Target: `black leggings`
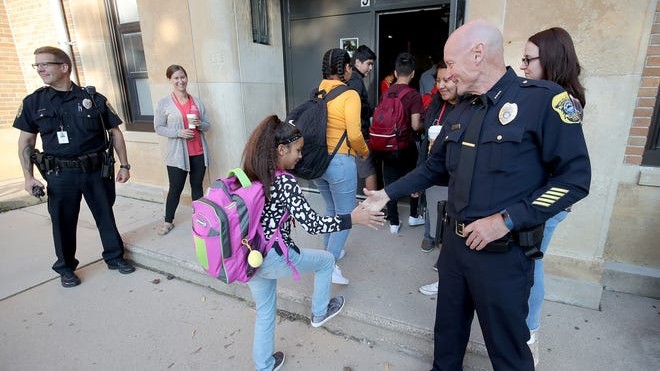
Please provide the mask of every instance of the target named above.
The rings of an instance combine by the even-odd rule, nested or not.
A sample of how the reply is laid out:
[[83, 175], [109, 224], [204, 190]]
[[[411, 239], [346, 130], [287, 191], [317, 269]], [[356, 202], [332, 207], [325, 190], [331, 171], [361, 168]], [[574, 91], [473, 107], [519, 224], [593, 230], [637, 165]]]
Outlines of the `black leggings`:
[[[387, 186], [402, 177], [415, 168], [415, 164], [417, 157], [417, 151], [415, 145], [410, 145], [404, 149], [394, 152], [381, 152], [377, 155], [382, 159], [383, 179], [384, 185]], [[391, 225], [400, 225], [398, 209], [398, 199], [392, 199], [387, 202], [387, 218]], [[410, 216], [417, 217], [419, 212], [419, 198], [409, 197], [410, 207]]]
[[[169, 182], [169, 188], [166, 201], [165, 218], [165, 222], [173, 223], [174, 215], [179, 203], [181, 194], [183, 190], [188, 172], [177, 167], [167, 166]], [[205, 175], [206, 169], [204, 161], [204, 154], [189, 157], [190, 167], [190, 181], [192, 201], [197, 200], [203, 196], [203, 180]]]

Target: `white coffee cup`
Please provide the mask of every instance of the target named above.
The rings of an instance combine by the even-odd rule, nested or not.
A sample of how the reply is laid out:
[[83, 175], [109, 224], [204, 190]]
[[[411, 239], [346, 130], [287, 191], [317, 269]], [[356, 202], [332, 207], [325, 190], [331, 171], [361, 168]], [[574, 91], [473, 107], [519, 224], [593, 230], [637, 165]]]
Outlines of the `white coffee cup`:
[[429, 138], [431, 141], [435, 140], [440, 133], [442, 126], [440, 125], [435, 125], [428, 128]]
[[195, 114], [187, 114], [188, 125], [190, 129], [195, 129], [196, 127], [195, 123], [192, 122], [197, 119], [197, 115]]

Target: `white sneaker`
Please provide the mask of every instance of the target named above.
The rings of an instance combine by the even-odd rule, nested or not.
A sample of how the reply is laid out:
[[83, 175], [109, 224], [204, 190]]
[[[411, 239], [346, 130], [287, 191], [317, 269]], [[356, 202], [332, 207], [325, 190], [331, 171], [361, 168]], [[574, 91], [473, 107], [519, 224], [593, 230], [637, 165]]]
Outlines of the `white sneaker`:
[[346, 253], [344, 249], [342, 249], [340, 253], [340, 256], [336, 259], [337, 261], [343, 259]]
[[430, 296], [433, 295], [437, 295], [439, 282], [437, 280], [436, 282], [426, 285], [422, 286], [418, 289], [420, 293]]
[[390, 225], [390, 233], [393, 234], [398, 234], [400, 229], [400, 225]]
[[414, 217], [410, 216], [409, 217], [408, 222], [409, 226], [416, 226], [423, 225], [425, 224], [425, 220], [423, 216]]
[[341, 271], [339, 267], [335, 264], [332, 274], [332, 278], [331, 282], [334, 284], [346, 285], [349, 284], [349, 280], [343, 276]]
[[536, 367], [538, 365], [539, 361], [539, 337], [538, 330], [534, 330], [536, 331], [530, 331], [530, 338], [527, 342], [528, 345], [533, 356], [534, 362], [534, 366]]

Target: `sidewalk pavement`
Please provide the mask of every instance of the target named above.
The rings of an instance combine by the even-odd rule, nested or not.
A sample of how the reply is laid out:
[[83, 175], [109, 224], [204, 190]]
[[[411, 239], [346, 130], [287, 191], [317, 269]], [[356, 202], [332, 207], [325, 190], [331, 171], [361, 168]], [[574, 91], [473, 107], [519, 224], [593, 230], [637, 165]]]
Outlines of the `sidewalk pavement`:
[[[352, 281], [348, 286], [333, 285], [334, 295], [345, 295], [347, 302], [344, 311], [325, 326], [340, 342], [348, 344], [346, 350], [359, 356], [363, 345], [396, 357], [410, 357], [420, 363], [379, 364], [378, 369], [405, 370], [422, 370], [430, 368], [432, 357], [432, 337], [436, 299], [417, 293], [418, 286], [437, 280], [437, 273], [431, 269], [439, 252], [423, 253], [419, 248], [423, 227], [409, 227], [403, 224], [399, 235], [393, 236], [386, 227], [376, 231], [361, 227], [352, 229], [346, 247], [346, 256], [339, 264], [345, 276]], [[599, 311], [546, 301], [543, 307], [540, 336], [540, 362], [538, 370], [656, 370], [660, 361], [660, 300], [606, 291]], [[163, 204], [119, 197], [114, 209], [118, 226], [126, 245], [128, 258], [143, 268], [164, 273], [251, 302], [249, 290], [245, 284], [226, 285], [204, 274], [196, 263], [190, 229], [190, 208], [181, 205], [174, 221], [176, 228], [166, 236], [157, 236], [156, 229], [162, 220]], [[3, 307], [30, 290], [45, 290], [40, 285], [46, 281], [50, 289], [59, 291], [57, 276], [49, 267], [54, 259], [48, 214], [45, 203], [0, 214], [0, 232], [3, 237], [3, 267], [0, 271], [0, 313], [4, 312]], [[304, 275], [302, 280], [284, 279], [278, 285], [278, 308], [291, 314], [307, 327], [313, 280]], [[97, 231], [88, 208], [82, 207], [78, 233], [79, 247], [77, 256], [85, 270], [98, 266], [101, 249]], [[466, 369], [489, 370], [490, 366], [476, 317], [465, 363]], [[316, 339], [313, 332], [303, 331], [298, 335], [278, 338], [277, 343], [297, 355], [302, 339]], [[302, 248], [320, 248], [323, 236], [310, 236], [298, 227], [293, 236]], [[93, 290], [105, 298], [111, 291], [89, 288], [85, 271], [82, 286], [61, 292], [68, 295], [69, 290]], [[253, 311], [237, 320], [246, 323], [239, 330], [251, 335], [253, 316]], [[250, 336], [235, 355], [248, 360], [251, 356]], [[320, 195], [311, 193], [307, 196], [315, 210], [323, 211]], [[336, 369], [335, 363], [324, 363], [315, 370]], [[305, 369], [302, 365], [289, 363], [284, 370]], [[161, 323], [173, 323], [182, 318], [168, 318], [165, 313]], [[121, 277], [129, 288], [133, 286], [131, 276]], [[0, 339], [11, 335], [11, 329], [0, 331]], [[30, 353], [35, 350], [25, 347], [16, 351]], [[6, 201], [8, 196], [0, 196], [0, 206]], [[347, 358], [335, 351], [334, 357]], [[0, 184], [5, 189], [11, 181]], [[133, 362], [140, 362], [137, 354]], [[189, 290], [198, 291], [193, 285]]]

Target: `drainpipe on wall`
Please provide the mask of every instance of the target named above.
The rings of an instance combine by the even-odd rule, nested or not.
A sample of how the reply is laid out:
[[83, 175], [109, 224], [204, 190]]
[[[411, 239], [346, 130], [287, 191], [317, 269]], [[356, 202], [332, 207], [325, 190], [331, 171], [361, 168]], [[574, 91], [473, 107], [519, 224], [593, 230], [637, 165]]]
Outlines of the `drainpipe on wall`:
[[56, 34], [58, 46], [68, 54], [72, 62], [71, 69], [71, 78], [73, 82], [79, 85], [79, 81], [73, 53], [71, 46], [74, 42], [70, 41], [69, 33], [67, 27], [66, 19], [62, 2], [62, 0], [51, 0], [50, 3], [53, 14], [54, 15]]

